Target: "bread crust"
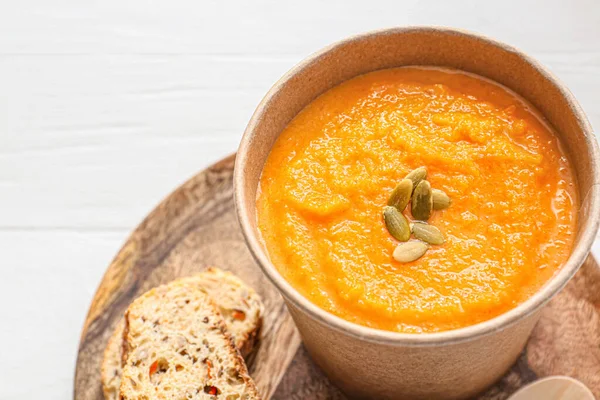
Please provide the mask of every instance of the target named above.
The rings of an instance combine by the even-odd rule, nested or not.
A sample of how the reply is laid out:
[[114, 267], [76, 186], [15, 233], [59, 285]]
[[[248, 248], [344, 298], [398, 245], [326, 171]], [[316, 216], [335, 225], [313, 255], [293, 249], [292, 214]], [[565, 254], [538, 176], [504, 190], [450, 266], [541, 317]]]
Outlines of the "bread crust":
[[125, 324], [125, 319], [121, 319], [110, 338], [104, 351], [104, 355], [101, 370], [101, 376], [103, 395], [106, 400], [116, 400], [118, 397], [118, 392], [120, 384], [122, 366], [124, 350], [123, 347], [125, 343], [123, 337], [126, 331]]

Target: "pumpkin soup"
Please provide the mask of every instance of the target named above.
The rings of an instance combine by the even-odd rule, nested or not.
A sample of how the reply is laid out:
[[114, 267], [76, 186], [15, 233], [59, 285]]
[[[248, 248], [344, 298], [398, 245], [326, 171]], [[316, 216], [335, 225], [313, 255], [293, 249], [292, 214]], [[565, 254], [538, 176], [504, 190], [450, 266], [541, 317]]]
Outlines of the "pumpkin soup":
[[[318, 306], [342, 318], [369, 327], [409, 333], [432, 332], [459, 328], [492, 318], [516, 306], [543, 285], [568, 258], [574, 238], [576, 191], [572, 170], [556, 136], [528, 104], [508, 90], [483, 78], [457, 71], [433, 68], [407, 67], [373, 72], [345, 82], [318, 97], [292, 120], [275, 143], [262, 172], [257, 203], [258, 228], [271, 261], [292, 286]], [[427, 227], [415, 222], [406, 198], [398, 199], [394, 189], [415, 169], [422, 167], [427, 170], [427, 184], [445, 205], [418, 212], [427, 218]], [[426, 233], [441, 238], [416, 257], [393, 257], [400, 244], [411, 250]], [[384, 210], [400, 222], [401, 233], [391, 235], [382, 214]], [[402, 203], [399, 217], [388, 203]], [[408, 234], [404, 218], [412, 225]]]

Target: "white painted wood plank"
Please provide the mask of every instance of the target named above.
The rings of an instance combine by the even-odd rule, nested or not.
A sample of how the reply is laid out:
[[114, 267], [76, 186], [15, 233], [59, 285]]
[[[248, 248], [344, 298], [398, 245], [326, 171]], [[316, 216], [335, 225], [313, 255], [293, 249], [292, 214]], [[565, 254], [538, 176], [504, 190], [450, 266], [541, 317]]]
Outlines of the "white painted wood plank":
[[0, 281], [0, 344], [0, 359], [5, 367], [0, 375], [0, 398], [4, 400], [31, 399], [72, 399], [72, 382], [80, 332], [92, 297], [108, 264], [128, 234], [124, 231], [106, 232], [39, 231], [0, 232], [0, 243], [3, 259], [2, 265], [3, 277]]
[[3, 138], [0, 150], [0, 197], [4, 205], [0, 210], [0, 227], [29, 226], [61, 227], [74, 226], [132, 227], [160, 200], [185, 179], [214, 161], [235, 150], [245, 126], [255, 107], [269, 87], [294, 61], [288, 61], [191, 56], [180, 57], [82, 56], [7, 56], [1, 65], [0, 84], [10, 96], [0, 97], [0, 124]]
[[591, 46], [596, 46], [600, 19], [595, 0], [550, 1], [516, 0], [483, 3], [479, 0], [447, 1], [394, 0], [376, 1], [324, 1], [312, 0], [295, 3], [274, 0], [223, 2], [218, 0], [202, 1], [175, 0], [164, 3], [150, 3], [144, 0], [122, 1], [92, 1], [60, 0], [49, 2], [37, 0], [24, 0], [16, 7], [5, 6], [0, 16], [0, 49], [7, 53], [77, 54], [117, 53], [126, 54], [155, 53], [186, 54], [305, 54], [342, 37], [372, 29], [402, 25], [446, 25], [481, 31], [505, 41], [526, 47], [528, 51], [589, 51]]

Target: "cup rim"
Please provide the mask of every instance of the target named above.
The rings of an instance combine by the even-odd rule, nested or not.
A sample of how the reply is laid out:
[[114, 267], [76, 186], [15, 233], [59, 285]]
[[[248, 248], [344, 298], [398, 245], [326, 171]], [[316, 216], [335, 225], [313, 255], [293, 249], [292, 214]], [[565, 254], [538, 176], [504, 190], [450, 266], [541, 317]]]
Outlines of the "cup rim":
[[[251, 253], [264, 273], [277, 288], [284, 298], [309, 315], [315, 320], [337, 331], [364, 341], [395, 346], [435, 346], [462, 342], [492, 334], [516, 323], [537, 311], [543, 306], [566, 285], [586, 259], [596, 236], [600, 222], [600, 213], [590, 213], [590, 217], [581, 224], [580, 239], [576, 241], [567, 262], [536, 292], [525, 301], [514, 308], [491, 319], [472, 325], [452, 330], [430, 333], [404, 333], [371, 328], [345, 320], [317, 306], [297, 291], [279, 272], [271, 262], [257, 236], [253, 230], [249, 215], [245, 207], [247, 195], [244, 182], [249, 149], [256, 134], [256, 126], [268, 107], [270, 102], [283, 86], [303, 70], [320, 59], [324, 55], [343, 45], [377, 36], [421, 32], [439, 32], [453, 35], [466, 36], [479, 40], [512, 53], [516, 53], [556, 86], [582, 125], [587, 147], [591, 157], [594, 176], [600, 176], [600, 152], [591, 126], [580, 105], [565, 85], [544, 66], [517, 48], [480, 34], [460, 29], [435, 26], [406, 26], [370, 31], [346, 38], [329, 45], [310, 55], [294, 66], [273, 85], [258, 105], [245, 130], [237, 154], [234, 171], [234, 201], [241, 229]], [[586, 196], [590, 196], [590, 210], [600, 210], [600, 184], [597, 178], [591, 186]]]

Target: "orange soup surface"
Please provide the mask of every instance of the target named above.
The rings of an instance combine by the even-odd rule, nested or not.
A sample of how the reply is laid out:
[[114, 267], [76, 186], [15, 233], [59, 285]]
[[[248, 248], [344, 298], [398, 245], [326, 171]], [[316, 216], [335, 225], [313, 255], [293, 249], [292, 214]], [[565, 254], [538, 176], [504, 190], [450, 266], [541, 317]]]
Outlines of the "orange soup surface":
[[[459, 328], [490, 319], [518, 305], [540, 288], [568, 258], [574, 237], [576, 188], [571, 168], [556, 136], [524, 101], [501, 86], [473, 75], [444, 69], [408, 67], [373, 72], [348, 81], [324, 93], [298, 114], [277, 139], [263, 170], [256, 204], [259, 230], [270, 259], [289, 283], [316, 305], [344, 319], [373, 328], [410, 333], [442, 331]], [[445, 191], [453, 201], [449, 208], [434, 212], [428, 222], [443, 231], [445, 244], [432, 247], [417, 261], [401, 264], [391, 256], [399, 242], [388, 233], [381, 214], [393, 189], [411, 170], [425, 165], [431, 186]], [[403, 213], [411, 221], [410, 206]]]

